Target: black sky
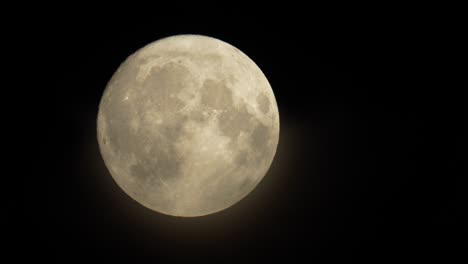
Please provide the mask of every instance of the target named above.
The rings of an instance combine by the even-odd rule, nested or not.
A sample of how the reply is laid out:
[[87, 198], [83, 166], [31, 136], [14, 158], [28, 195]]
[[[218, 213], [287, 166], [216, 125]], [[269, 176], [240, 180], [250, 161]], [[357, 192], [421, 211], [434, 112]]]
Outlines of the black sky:
[[[352, 19], [317, 18], [295, 13], [264, 18], [233, 13], [215, 17], [160, 16], [142, 19], [136, 18], [89, 19], [86, 15], [51, 20], [32, 37], [44, 46], [41, 66], [49, 80], [40, 93], [47, 122], [36, 121], [46, 138], [38, 161], [49, 168], [39, 174], [41, 187], [29, 186], [24, 205], [33, 200], [39, 201], [24, 211], [27, 224], [31, 247], [50, 259], [64, 263], [73, 260], [137, 263], [141, 260], [164, 263], [177, 259], [255, 258], [260, 261], [270, 261], [282, 256], [294, 263], [293, 259], [358, 261], [364, 258], [379, 263], [383, 260], [458, 259], [467, 248], [464, 195], [467, 186], [462, 183], [463, 174], [462, 143], [465, 139], [467, 71], [461, 31], [428, 19], [410, 19], [404, 22], [398, 19], [364, 20], [357, 23]], [[96, 139], [96, 116], [100, 97], [107, 82], [122, 61], [137, 49], [159, 38], [182, 33], [202, 34], [221, 39], [237, 47], [254, 60], [269, 80], [275, 94], [280, 112], [281, 134], [277, 155], [268, 174], [250, 195], [230, 209], [201, 218], [174, 218], [153, 212], [127, 197], [112, 180], [100, 157]]]

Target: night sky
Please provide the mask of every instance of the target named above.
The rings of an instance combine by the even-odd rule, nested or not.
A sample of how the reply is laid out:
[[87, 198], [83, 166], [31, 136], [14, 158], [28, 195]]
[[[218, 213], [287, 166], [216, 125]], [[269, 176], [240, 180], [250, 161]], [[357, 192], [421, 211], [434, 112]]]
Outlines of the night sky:
[[[203, 259], [208, 262], [220, 259], [236, 259], [268, 261], [283, 257], [291, 263], [300, 261], [342, 260], [346, 263], [368, 259], [380, 264], [382, 260], [437, 260], [448, 263], [463, 256], [467, 249], [466, 221], [463, 217], [467, 185], [462, 182], [465, 159], [460, 155], [465, 139], [467, 73], [466, 52], [462, 48], [462, 32], [431, 21], [417, 20], [398, 23], [394, 20], [364, 20], [354, 24], [346, 19], [318, 18], [303, 14], [263, 18], [226, 12], [215, 17], [156, 16], [152, 18], [122, 18], [91, 19], [84, 14], [70, 17], [66, 15], [52, 19], [31, 37], [42, 44], [44, 57], [39, 66], [49, 80], [40, 92], [41, 106], [36, 111], [43, 111], [47, 120], [34, 123], [45, 137], [37, 162], [48, 168], [39, 172], [26, 188], [24, 218], [29, 231], [25, 233], [30, 248], [54, 262], [66, 263], [70, 261], [134, 263], [163, 263], [179, 260]], [[219, 213], [197, 218], [176, 218], [153, 212], [129, 198], [113, 181], [100, 156], [96, 138], [96, 120], [99, 101], [105, 86], [121, 62], [139, 48], [160, 38], [183, 33], [200, 34], [218, 38], [237, 47], [256, 62], [270, 82], [277, 100], [280, 116], [280, 139], [277, 153], [270, 170], [255, 190], [239, 203]]]

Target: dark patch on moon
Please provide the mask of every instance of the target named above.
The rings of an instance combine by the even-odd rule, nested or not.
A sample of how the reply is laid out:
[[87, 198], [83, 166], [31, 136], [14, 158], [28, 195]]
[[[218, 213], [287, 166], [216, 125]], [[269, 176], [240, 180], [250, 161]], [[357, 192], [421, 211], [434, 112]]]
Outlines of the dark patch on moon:
[[271, 133], [270, 129], [266, 126], [261, 123], [258, 123], [258, 124], [253, 131], [250, 138], [251, 140], [251, 144], [254, 149], [258, 149], [263, 150], [263, 149], [267, 144], [269, 140]]
[[222, 133], [226, 136], [230, 138], [235, 142], [235, 141], [242, 131], [247, 133], [251, 128], [254, 120], [254, 116], [248, 112], [245, 105], [241, 105], [240, 107], [236, 107], [232, 105], [224, 107], [226, 110], [220, 114], [219, 119], [219, 127]]
[[174, 112], [180, 110], [186, 104], [176, 96], [177, 94], [183, 90], [189, 84], [191, 79], [189, 70], [182, 65], [174, 63], [169, 63], [161, 67], [153, 67], [148, 77], [144, 81], [140, 89], [136, 102], [149, 102], [154, 110], [160, 112]]
[[184, 133], [185, 124], [190, 120], [189, 116], [185, 115], [176, 115], [172, 117], [174, 118], [169, 119], [165, 119], [158, 127], [158, 133], [163, 136], [172, 143], [176, 142]]
[[158, 190], [161, 192], [167, 191], [168, 186], [162, 186], [166, 183], [168, 185], [183, 174], [180, 173], [183, 160], [172, 145], [158, 141], [159, 144], [155, 143], [152, 144], [149, 155], [145, 153], [134, 153], [138, 161], [138, 162], [130, 167], [130, 175], [135, 181], [134, 185], [142, 189], [149, 188], [153, 190]]
[[209, 107], [213, 109], [220, 110], [227, 108], [232, 107], [233, 103], [232, 93], [231, 89], [226, 86], [225, 82], [215, 80], [211, 79], [206, 79], [203, 84], [201, 91], [201, 103], [205, 106]]
[[129, 127], [124, 120], [119, 120], [119, 122], [108, 123], [108, 137], [109, 145], [113, 145], [114, 149], [118, 151], [118, 153], [132, 153], [138, 150], [140, 146], [139, 142], [129, 142], [128, 137], [130, 135], [134, 132], [131, 131], [130, 125]]
[[248, 157], [248, 152], [244, 150], [240, 150], [236, 155], [235, 160], [234, 160], [237, 167], [245, 167], [249, 165], [248, 162], [249, 162]]
[[153, 177], [153, 172], [148, 165], [145, 165], [146, 161], [147, 160], [145, 160], [137, 162], [137, 164], [131, 165], [130, 170], [130, 175], [140, 184], [144, 185], [148, 183], [149, 178]]
[[157, 146], [152, 147], [151, 156], [155, 158], [151, 160], [151, 164], [152, 170], [156, 177], [159, 177], [164, 180], [168, 180], [176, 178], [181, 175], [180, 172], [181, 167], [182, 159], [173, 146], [164, 149]]
[[174, 143], [178, 141], [184, 133], [183, 130], [184, 118], [181, 118], [180, 121], [171, 125], [161, 125], [161, 132], [158, 137], [153, 138], [149, 138], [148, 142], [149, 146], [149, 153], [144, 152], [144, 146], [141, 146], [138, 152], [135, 153], [138, 159], [145, 161], [144, 166], [148, 167], [149, 172], [153, 173], [154, 177], [159, 177], [164, 181], [176, 179], [180, 176], [181, 165], [184, 161], [182, 156], [177, 151]]
[[263, 93], [261, 93], [257, 96], [256, 101], [259, 106], [260, 111], [265, 114], [269, 111], [269, 109], [270, 103], [268, 97]]
[[208, 115], [204, 115], [202, 110], [193, 110], [192, 112], [187, 115], [190, 119], [191, 120], [200, 123], [205, 123], [208, 119]]
[[[177, 151], [174, 144], [184, 133], [184, 126], [189, 117], [181, 115], [174, 115], [169, 119], [164, 111], [175, 111], [183, 106], [183, 101], [170, 95], [181, 91], [185, 86], [181, 79], [188, 72], [185, 67], [171, 65], [161, 68], [153, 68], [153, 72], [145, 81], [141, 87], [135, 87], [140, 91], [131, 102], [118, 101], [111, 109], [116, 114], [117, 122], [107, 124], [112, 143], [120, 153], [133, 153], [138, 162], [130, 167], [130, 177], [134, 178], [136, 186], [145, 186], [149, 188], [156, 186], [163, 188], [161, 180], [165, 182], [173, 180], [182, 175], [180, 171], [183, 158]], [[151, 132], [150, 128], [154, 128], [154, 120], [142, 118], [144, 113], [154, 112], [161, 117], [161, 124], [157, 125], [157, 131]], [[128, 124], [134, 119], [139, 119], [140, 129], [135, 133]], [[134, 107], [136, 111], [131, 111], [127, 105]], [[145, 100], [149, 101], [147, 105], [140, 103]], [[161, 105], [156, 104], [155, 102], [161, 103]]]
[[[168, 64], [163, 67], [153, 67], [152, 72], [142, 84], [135, 82], [128, 86], [121, 86], [130, 89], [135, 89], [140, 91], [132, 93], [133, 97], [127, 101], [121, 100], [122, 95], [127, 91], [120, 88], [114, 89], [119, 86], [113, 86], [112, 97], [117, 96], [117, 98], [110, 100], [106, 106], [100, 110], [104, 113], [112, 112], [113, 119], [102, 125], [107, 125], [108, 143], [121, 153], [134, 153], [138, 156], [144, 156], [148, 154], [142, 152], [146, 145], [152, 145], [157, 141], [158, 147], [153, 149], [166, 149], [173, 148], [173, 143], [183, 132], [183, 124], [188, 118], [184, 116], [174, 116], [170, 120], [166, 120], [167, 112], [172, 114], [184, 106], [184, 102], [177, 98], [176, 94], [186, 86], [185, 79], [189, 78], [189, 72], [185, 67], [175, 64]], [[154, 120], [147, 120], [143, 118], [145, 113], [155, 113], [160, 116], [162, 123], [158, 127], [158, 133], [152, 133], [148, 138], [148, 132], [147, 128], [154, 126]], [[136, 120], [139, 124], [140, 129], [136, 132], [128, 125], [132, 120]], [[136, 135], [141, 140], [128, 140]], [[176, 150], [172, 150], [170, 155], [174, 154]], [[154, 153], [155, 156], [161, 153]], [[149, 102], [146, 104], [141, 102]]]

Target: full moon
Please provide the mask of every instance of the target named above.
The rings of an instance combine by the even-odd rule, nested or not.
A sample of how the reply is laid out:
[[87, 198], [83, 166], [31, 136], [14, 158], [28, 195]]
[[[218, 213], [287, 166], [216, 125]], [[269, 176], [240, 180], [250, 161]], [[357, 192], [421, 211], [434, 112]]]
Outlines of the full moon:
[[230, 44], [214, 38], [200, 35], [177, 35], [158, 40], [143, 47], [127, 58], [120, 66], [109, 81], [100, 101], [97, 119], [97, 136], [101, 154], [108, 170], [119, 187], [129, 196], [147, 208], [167, 215], [189, 217], [211, 214], [225, 209], [238, 202], [253, 190], [267, 173], [274, 158], [279, 138], [279, 114], [274, 94], [268, 80], [256, 64], [245, 54]]

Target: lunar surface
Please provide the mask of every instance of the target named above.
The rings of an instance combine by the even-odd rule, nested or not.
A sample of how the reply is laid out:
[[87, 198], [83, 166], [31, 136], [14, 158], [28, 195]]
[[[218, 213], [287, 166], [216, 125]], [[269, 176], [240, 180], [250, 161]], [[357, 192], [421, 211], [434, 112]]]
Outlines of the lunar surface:
[[274, 158], [279, 138], [279, 113], [271, 86], [259, 67], [245, 54], [230, 44], [214, 38], [197, 35], [178, 35], [159, 40], [141, 48], [123, 62], [109, 82], [101, 99], [97, 121], [97, 134], [100, 150], [108, 170], [120, 188], [137, 202], [155, 211], [168, 215], [190, 217], [211, 214], [225, 209], [238, 202], [255, 188], [267, 172]]

